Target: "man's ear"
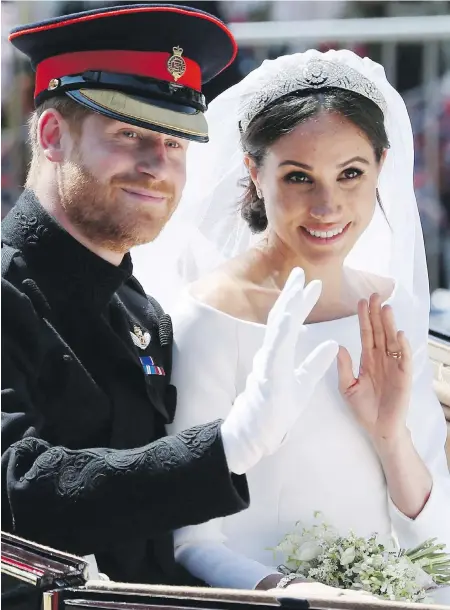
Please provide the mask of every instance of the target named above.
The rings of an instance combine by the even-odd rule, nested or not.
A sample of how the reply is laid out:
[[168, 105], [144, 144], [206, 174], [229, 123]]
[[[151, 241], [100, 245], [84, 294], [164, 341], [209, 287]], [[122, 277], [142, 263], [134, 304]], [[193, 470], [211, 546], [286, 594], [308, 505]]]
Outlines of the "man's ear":
[[38, 137], [39, 145], [45, 158], [54, 163], [60, 163], [65, 159], [67, 144], [67, 137], [70, 137], [70, 134], [67, 122], [57, 110], [51, 108], [44, 111], [39, 119], [38, 126]]

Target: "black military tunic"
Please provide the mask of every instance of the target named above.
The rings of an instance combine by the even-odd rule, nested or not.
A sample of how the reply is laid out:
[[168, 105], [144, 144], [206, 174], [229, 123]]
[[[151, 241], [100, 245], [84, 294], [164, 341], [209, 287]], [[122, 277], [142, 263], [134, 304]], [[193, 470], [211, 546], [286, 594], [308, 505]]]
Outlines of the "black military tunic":
[[220, 437], [220, 422], [199, 426], [172, 437], [164, 437], [164, 425], [172, 419], [175, 406], [175, 389], [170, 384], [172, 338], [170, 319], [132, 277], [131, 259], [128, 254], [118, 268], [99, 258], [76, 241], [47, 214], [31, 192], [27, 190], [2, 224], [2, 529], [75, 554], [95, 554], [99, 567], [113, 579], [132, 582], [174, 582], [171, 529], [240, 511], [249, 505], [246, 479], [229, 474]]

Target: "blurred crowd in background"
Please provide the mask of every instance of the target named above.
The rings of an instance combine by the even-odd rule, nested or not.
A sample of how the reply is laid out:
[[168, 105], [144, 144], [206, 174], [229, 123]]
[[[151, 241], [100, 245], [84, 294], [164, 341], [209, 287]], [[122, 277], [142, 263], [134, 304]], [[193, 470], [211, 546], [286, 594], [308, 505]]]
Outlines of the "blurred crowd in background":
[[[415, 185], [425, 238], [432, 297], [432, 328], [450, 336], [450, 211], [450, 29], [447, 40], [398, 42], [388, 70], [395, 75], [394, 85], [402, 95], [409, 110], [415, 139]], [[427, 0], [422, 1], [308, 0], [297, 1], [279, 0], [266, 1], [260, 0], [190, 1], [182, 0], [181, 4], [193, 6], [210, 12], [228, 23], [299, 21], [298, 41], [288, 44], [280, 44], [254, 48], [241, 44], [237, 61], [221, 75], [206, 87], [205, 94], [209, 102], [225, 89], [237, 82], [265, 59], [314, 47], [323, 51], [334, 48], [349, 48], [360, 55], [367, 56], [385, 65], [386, 52], [381, 42], [343, 44], [332, 40], [317, 40], [315, 45], [302, 40], [302, 25], [306, 29], [311, 20], [410, 16], [415, 15], [450, 15], [450, 2]], [[27, 142], [27, 118], [33, 107], [34, 75], [25, 58], [14, 51], [7, 41], [8, 31], [17, 24], [104, 6], [135, 4], [137, 0], [133, 2], [63, 1], [18, 0], [2, 2], [2, 35], [1, 148], [2, 166], [1, 211], [3, 217], [14, 204], [24, 183], [29, 157]], [[426, 61], [433, 74], [432, 82], [424, 83], [424, 68]], [[430, 133], [434, 134], [432, 147], [429, 143]], [[173, 5], [178, 0], [170, 0]]]

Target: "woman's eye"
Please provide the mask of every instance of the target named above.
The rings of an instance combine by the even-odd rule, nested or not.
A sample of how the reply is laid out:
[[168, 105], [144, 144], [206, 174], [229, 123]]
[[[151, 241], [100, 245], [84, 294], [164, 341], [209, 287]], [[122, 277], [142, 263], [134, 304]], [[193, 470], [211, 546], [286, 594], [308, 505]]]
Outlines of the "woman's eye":
[[350, 180], [352, 180], [359, 177], [363, 174], [362, 170], [355, 168], [347, 168], [343, 173], [343, 179]]
[[311, 183], [311, 179], [307, 175], [302, 172], [293, 172], [285, 176], [285, 181], [289, 183], [303, 184], [304, 183]]

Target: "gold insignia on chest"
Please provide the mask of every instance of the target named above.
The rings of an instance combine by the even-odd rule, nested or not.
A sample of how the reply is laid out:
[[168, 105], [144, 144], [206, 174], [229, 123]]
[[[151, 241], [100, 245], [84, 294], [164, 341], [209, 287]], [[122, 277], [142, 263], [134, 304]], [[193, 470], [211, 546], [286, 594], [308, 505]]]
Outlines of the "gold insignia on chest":
[[136, 325], [134, 325], [134, 332], [130, 332], [130, 334], [134, 344], [141, 349], [146, 349], [150, 342], [151, 338], [150, 333], [146, 331], [144, 332]]
[[172, 75], [175, 81], [182, 77], [185, 73], [187, 68], [185, 60], [182, 56], [183, 50], [181, 47], [175, 46], [177, 47], [173, 47], [173, 55], [168, 59], [167, 64], [167, 68], [168, 72]]

